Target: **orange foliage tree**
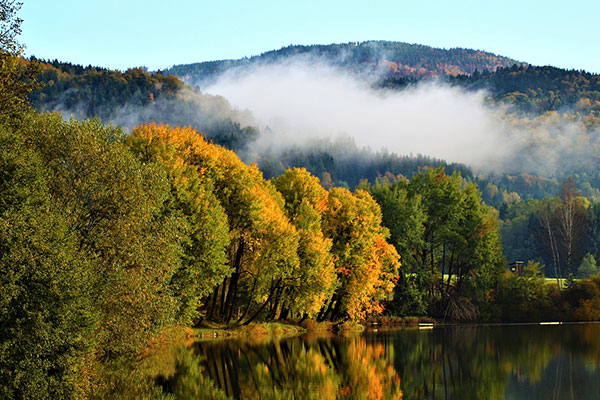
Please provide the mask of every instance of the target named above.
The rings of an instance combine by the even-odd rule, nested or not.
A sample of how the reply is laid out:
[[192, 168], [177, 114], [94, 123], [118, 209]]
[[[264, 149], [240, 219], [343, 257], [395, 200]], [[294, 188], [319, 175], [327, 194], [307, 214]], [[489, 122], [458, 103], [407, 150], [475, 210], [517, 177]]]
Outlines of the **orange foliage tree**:
[[399, 256], [394, 247], [386, 242], [389, 232], [381, 224], [381, 213], [379, 205], [375, 202], [368, 192], [359, 189], [353, 193], [343, 188], [332, 188], [329, 193], [327, 208], [325, 212], [325, 232], [333, 241], [332, 252], [336, 260], [335, 264], [340, 285], [320, 314], [319, 319], [342, 320], [349, 318], [354, 320], [363, 318], [369, 314], [375, 314], [383, 311], [382, 300], [391, 295], [400, 265]]
[[215, 197], [210, 197], [206, 206], [222, 207], [226, 215], [229, 240], [227, 251], [229, 271], [220, 276], [221, 281], [206, 301], [205, 306], [209, 317], [229, 321], [233, 318], [252, 320], [273, 303], [273, 298], [298, 263], [297, 253], [298, 237], [295, 229], [283, 212], [283, 200], [272, 184], [264, 180], [262, 174], [255, 165], [245, 165], [233, 152], [208, 142], [193, 128], [172, 128], [165, 125], [149, 124], [134, 129], [130, 141], [141, 149], [169, 147], [178, 161], [172, 165], [183, 165], [186, 170], [194, 171], [198, 176], [198, 182], [207, 182]]

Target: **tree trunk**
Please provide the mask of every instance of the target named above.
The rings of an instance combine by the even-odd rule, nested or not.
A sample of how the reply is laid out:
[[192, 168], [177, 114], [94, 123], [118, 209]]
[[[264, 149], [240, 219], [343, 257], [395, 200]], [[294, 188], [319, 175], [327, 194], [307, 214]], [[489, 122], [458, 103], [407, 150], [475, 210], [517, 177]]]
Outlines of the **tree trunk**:
[[231, 320], [233, 313], [233, 309], [235, 308], [237, 300], [237, 295], [238, 283], [240, 275], [241, 265], [241, 260], [243, 255], [244, 247], [244, 243], [241, 239], [236, 252], [234, 263], [235, 271], [232, 275], [229, 281], [229, 288], [226, 301], [224, 314], [226, 323]]
[[281, 278], [277, 283], [277, 284], [272, 287], [268, 297], [266, 300], [253, 316], [243, 323], [243, 325], [247, 325], [251, 323], [264, 309], [271, 301], [276, 290], [278, 286], [281, 281]]

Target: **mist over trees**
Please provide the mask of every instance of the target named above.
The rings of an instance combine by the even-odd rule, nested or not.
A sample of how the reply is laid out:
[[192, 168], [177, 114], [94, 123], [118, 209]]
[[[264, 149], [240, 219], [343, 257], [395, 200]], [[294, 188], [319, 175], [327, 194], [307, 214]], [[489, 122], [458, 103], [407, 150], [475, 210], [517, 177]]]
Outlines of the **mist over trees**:
[[[527, 175], [479, 176], [467, 167], [422, 156], [408, 157], [360, 149], [351, 141], [320, 141], [312, 146], [253, 153], [258, 136], [250, 115], [232, 108], [225, 99], [200, 93], [171, 76], [134, 69], [123, 72], [22, 59], [21, 46], [14, 40], [20, 29], [17, 2], [1, 1], [0, 52], [0, 364], [0, 396], [4, 398], [88, 398], [118, 386], [108, 372], [112, 366], [140, 356], [170, 329], [198, 326], [206, 322], [235, 326], [256, 322], [317, 320], [329, 327], [381, 316], [426, 316], [455, 321], [535, 321], [550, 317], [568, 320], [598, 320], [600, 316], [600, 282], [594, 260], [600, 257], [600, 205], [592, 195], [594, 171], [578, 182], [585, 172], [564, 181]], [[458, 71], [445, 62], [440, 66], [426, 65], [416, 76], [472, 72], [483, 64], [492, 71], [512, 61], [484, 53], [457, 49], [443, 53], [451, 60], [458, 59]], [[352, 47], [351, 54], [361, 67], [382, 50], [423, 57], [440, 52], [428, 47], [369, 42]], [[528, 262], [521, 275], [508, 272], [503, 253]], [[197, 389], [216, 396], [222, 395], [202, 378], [196, 365]], [[545, 264], [544, 273], [568, 279], [567, 285], [546, 285], [539, 260]], [[349, 46], [328, 46], [312, 50], [342, 52]], [[259, 164], [246, 163], [232, 149]], [[46, 86], [36, 90], [35, 75]], [[61, 112], [74, 113], [68, 121]], [[406, 76], [397, 64], [397, 76]], [[131, 129], [130, 133], [108, 121]]]
[[[234, 110], [225, 98], [204, 94], [173, 76], [168, 76], [161, 73], [149, 73], [141, 68], [133, 68], [124, 72], [114, 71], [92, 66], [84, 67], [54, 60], [39, 62], [41, 71], [37, 78], [42, 87], [28, 95], [32, 105], [39, 111], [61, 112], [67, 119], [73, 117], [79, 120], [90, 118], [98, 118], [107, 123], [111, 123], [129, 130], [142, 123], [156, 122], [180, 126], [192, 126], [201, 131], [214, 142], [232, 149], [241, 150], [259, 135], [252, 123], [252, 117], [245, 112]], [[33, 57], [31, 62], [37, 62]]]

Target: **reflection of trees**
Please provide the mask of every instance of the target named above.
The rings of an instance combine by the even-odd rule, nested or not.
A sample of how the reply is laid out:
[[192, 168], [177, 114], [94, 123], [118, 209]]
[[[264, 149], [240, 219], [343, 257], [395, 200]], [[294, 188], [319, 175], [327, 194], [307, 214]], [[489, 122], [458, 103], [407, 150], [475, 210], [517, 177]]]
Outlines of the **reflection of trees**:
[[402, 389], [406, 398], [425, 399], [511, 399], [525, 398], [554, 399], [571, 398], [572, 392], [575, 399], [596, 398], [600, 395], [597, 365], [600, 361], [599, 325], [570, 326], [552, 327], [534, 326], [476, 327], [462, 327], [432, 330], [428, 332], [416, 331], [407, 331], [400, 335], [391, 334], [384, 339], [393, 343], [396, 355], [394, 361], [395, 368], [402, 378]]
[[544, 337], [529, 340], [517, 332], [507, 332], [507, 328], [489, 328], [462, 327], [449, 329], [437, 329], [426, 333], [418, 331], [408, 332], [400, 339], [394, 336], [394, 346], [396, 350], [395, 364], [403, 379], [402, 387], [406, 398], [474, 399], [495, 399], [502, 398], [506, 381], [511, 374], [531, 380], [539, 379], [540, 374], [545, 368], [551, 356], [551, 349]]
[[113, 361], [110, 365], [97, 366], [98, 381], [90, 399], [148, 399], [165, 400], [184, 399], [207, 400], [226, 400], [227, 397], [223, 391], [216, 387], [214, 382], [208, 378], [201, 364], [202, 359], [196, 354], [192, 348], [167, 346], [157, 350], [149, 356], [139, 361], [135, 361], [122, 359]]
[[391, 358], [392, 352], [381, 343], [369, 343], [361, 336], [352, 338], [318, 339], [296, 338], [259, 346], [235, 342], [209, 343], [199, 345], [200, 352], [206, 360], [206, 369], [211, 379], [229, 395], [236, 398], [251, 399], [332, 399], [338, 398], [357, 399], [401, 399], [400, 379], [393, 367]]
[[410, 330], [371, 333], [345, 338], [324, 336], [295, 338], [267, 343], [255, 343], [228, 341], [197, 343], [194, 348], [167, 349], [135, 364], [116, 364], [105, 372], [106, 382], [96, 398], [200, 399], [204, 398], [281, 399], [540, 399], [600, 399], [600, 325], [586, 324], [582, 325], [544, 326], [465, 327], [439, 328], [429, 331]]

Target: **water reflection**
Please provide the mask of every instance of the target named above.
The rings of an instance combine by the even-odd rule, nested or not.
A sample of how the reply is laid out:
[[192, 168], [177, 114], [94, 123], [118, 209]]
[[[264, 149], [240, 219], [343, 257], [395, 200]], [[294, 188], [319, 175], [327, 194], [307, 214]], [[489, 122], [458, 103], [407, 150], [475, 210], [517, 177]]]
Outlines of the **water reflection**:
[[[600, 399], [600, 324], [583, 325], [458, 327], [437, 328], [429, 331], [409, 330], [369, 332], [351, 337], [321, 336], [307, 336], [266, 343], [252, 343], [236, 341], [200, 342], [189, 348], [172, 349], [169, 356], [162, 356], [156, 361], [146, 360], [146, 369], [152, 371], [152, 363], [163, 363], [159, 369], [147, 374], [146, 398], [177, 399], [183, 398], [288, 399], [568, 399]], [[115, 379], [123, 385], [112, 391], [112, 395], [126, 393], [128, 382], [131, 386], [136, 380], [130, 377]], [[134, 392], [140, 397], [139, 383]]]
[[247, 399], [335, 399], [340, 397], [350, 399], [402, 399], [399, 376], [393, 366], [393, 351], [382, 342], [368, 340], [364, 337], [341, 338], [306, 336], [259, 345], [239, 342], [199, 343], [196, 347], [200, 356], [206, 360], [205, 364], [207, 374], [229, 397]]

